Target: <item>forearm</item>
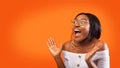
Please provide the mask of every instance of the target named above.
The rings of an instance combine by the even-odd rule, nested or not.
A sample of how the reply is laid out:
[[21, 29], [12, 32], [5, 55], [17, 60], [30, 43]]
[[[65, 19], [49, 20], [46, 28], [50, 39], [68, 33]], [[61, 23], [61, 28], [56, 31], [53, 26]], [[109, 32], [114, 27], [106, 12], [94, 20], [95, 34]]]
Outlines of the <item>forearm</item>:
[[94, 62], [92, 61], [86, 61], [87, 64], [89, 68], [98, 68]]
[[59, 68], [65, 68], [65, 66], [62, 60], [61, 56], [55, 56], [54, 58], [58, 67]]

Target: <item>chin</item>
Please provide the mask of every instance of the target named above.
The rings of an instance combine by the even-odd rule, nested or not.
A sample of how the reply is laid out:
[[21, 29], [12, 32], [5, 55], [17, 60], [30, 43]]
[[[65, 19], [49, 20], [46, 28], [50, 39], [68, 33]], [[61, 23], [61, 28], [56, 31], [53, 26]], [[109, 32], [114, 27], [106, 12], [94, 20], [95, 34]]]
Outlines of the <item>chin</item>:
[[77, 42], [81, 42], [87, 38], [85, 37], [77, 37], [73, 39]]
[[75, 38], [73, 39], [77, 42], [81, 42], [83, 40], [80, 38]]

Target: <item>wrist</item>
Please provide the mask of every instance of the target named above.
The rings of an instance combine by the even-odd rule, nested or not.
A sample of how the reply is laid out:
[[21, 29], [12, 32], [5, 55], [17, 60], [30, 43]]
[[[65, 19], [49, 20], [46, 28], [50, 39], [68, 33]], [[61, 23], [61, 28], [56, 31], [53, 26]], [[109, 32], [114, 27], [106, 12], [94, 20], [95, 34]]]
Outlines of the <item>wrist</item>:
[[90, 64], [90, 61], [88, 60], [85, 61], [87, 62], [85, 63]]
[[55, 55], [57, 56], [52, 56], [55, 58], [60, 58], [60, 55]]
[[93, 67], [90, 61], [87, 60], [86, 62], [89, 68], [93, 68]]

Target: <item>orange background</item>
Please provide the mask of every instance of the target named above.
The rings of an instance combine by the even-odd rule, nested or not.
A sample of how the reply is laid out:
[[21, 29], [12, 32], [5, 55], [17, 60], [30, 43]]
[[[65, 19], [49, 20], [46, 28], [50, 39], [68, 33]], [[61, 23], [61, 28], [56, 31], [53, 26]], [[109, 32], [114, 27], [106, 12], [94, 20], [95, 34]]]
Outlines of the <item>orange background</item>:
[[119, 63], [120, 59], [119, 53], [120, 43], [119, 44], [120, 38], [119, 25], [120, 9], [119, 0], [59, 0], [61, 1], [53, 0], [43, 0], [39, 1], [33, 0], [5, 0], [0, 2], [0, 14], [1, 18], [0, 23], [0, 50], [0, 68], [57, 68], [56, 64], [47, 47], [46, 43], [47, 39], [51, 36], [55, 38], [57, 42], [58, 46], [65, 41], [70, 39], [71, 35], [71, 22], [75, 16], [77, 14], [81, 12], [89, 12], [95, 14], [100, 19], [102, 27], [102, 31], [101, 40], [104, 40], [108, 45], [110, 52], [110, 62], [111, 68], [118, 68], [120, 67]]

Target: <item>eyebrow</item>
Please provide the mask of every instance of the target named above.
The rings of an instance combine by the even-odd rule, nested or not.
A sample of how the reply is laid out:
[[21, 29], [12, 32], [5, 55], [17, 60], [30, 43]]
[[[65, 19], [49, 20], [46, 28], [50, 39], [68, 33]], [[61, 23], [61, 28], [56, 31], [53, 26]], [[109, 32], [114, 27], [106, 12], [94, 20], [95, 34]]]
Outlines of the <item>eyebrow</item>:
[[87, 19], [83, 18], [80, 19], [80, 20], [76, 18], [74, 21], [79, 21], [83, 20], [87, 21]]
[[84, 18], [80, 19], [83, 20], [87, 21], [88, 20]]

